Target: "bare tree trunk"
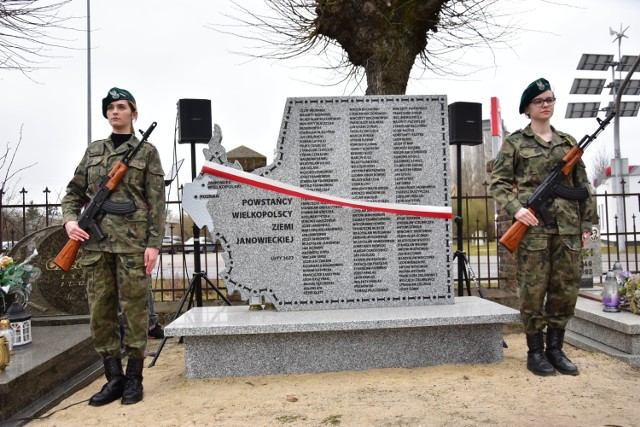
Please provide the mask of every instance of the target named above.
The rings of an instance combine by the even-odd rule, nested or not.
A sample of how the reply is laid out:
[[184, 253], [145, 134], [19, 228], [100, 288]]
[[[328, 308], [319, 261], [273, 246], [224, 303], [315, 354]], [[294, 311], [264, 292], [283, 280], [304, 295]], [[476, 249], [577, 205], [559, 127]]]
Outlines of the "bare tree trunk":
[[331, 0], [318, 0], [316, 8], [317, 17], [314, 23], [317, 33], [336, 41], [348, 55], [348, 59], [353, 65], [363, 67], [367, 78], [367, 95], [391, 94], [404, 94], [411, 70], [416, 59], [426, 49], [428, 32], [437, 28], [441, 7], [450, 0], [413, 0], [401, 2], [386, 0]]
[[[250, 19], [239, 18], [235, 19], [247, 32], [235, 32], [236, 36], [258, 43], [259, 53], [241, 53], [256, 58], [286, 60], [311, 54], [325, 54], [332, 70], [346, 73], [340, 81], [352, 80], [360, 83], [364, 73], [368, 84], [365, 94], [405, 94], [412, 66], [441, 75], [464, 75], [457, 62], [443, 58], [449, 53], [472, 47], [490, 48], [500, 45], [509, 46], [506, 40], [510, 34], [517, 33], [518, 28], [498, 22], [491, 12], [501, 0], [262, 0], [272, 10], [266, 14], [258, 14], [249, 6], [243, 6], [241, 0], [231, 0], [238, 10]], [[334, 47], [342, 49], [339, 54], [330, 49]], [[219, 32], [226, 33], [227, 29], [219, 28]]]
[[[405, 94], [410, 72], [412, 68], [415, 57], [404, 58], [404, 61], [395, 61], [390, 59], [385, 61], [373, 60], [368, 61], [364, 66], [367, 82], [366, 95], [380, 95], [401, 94]], [[387, 64], [392, 61], [394, 62], [392, 66]]]

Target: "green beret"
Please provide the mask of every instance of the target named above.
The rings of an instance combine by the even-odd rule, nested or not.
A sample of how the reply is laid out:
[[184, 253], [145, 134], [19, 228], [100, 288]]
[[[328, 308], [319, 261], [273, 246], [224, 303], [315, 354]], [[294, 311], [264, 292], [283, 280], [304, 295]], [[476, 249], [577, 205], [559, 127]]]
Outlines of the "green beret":
[[104, 117], [107, 118], [107, 114], [106, 113], [108, 105], [112, 102], [119, 100], [126, 100], [130, 102], [135, 109], [135, 99], [129, 91], [115, 87], [111, 88], [106, 97], [102, 101], [102, 112]]
[[523, 114], [526, 106], [538, 95], [546, 91], [551, 89], [550, 83], [544, 78], [539, 78], [527, 86], [527, 87], [522, 94], [519, 109], [519, 113]]

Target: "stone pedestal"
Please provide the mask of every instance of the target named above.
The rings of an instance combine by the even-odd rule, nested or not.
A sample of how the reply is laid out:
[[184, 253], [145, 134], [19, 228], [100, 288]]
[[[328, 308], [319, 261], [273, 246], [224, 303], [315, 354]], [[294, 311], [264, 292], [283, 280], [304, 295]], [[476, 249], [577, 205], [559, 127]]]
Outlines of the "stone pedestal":
[[625, 311], [610, 313], [603, 311], [603, 305], [600, 301], [579, 297], [576, 307], [575, 314], [568, 324], [565, 339], [568, 343], [586, 350], [603, 352], [626, 362], [632, 366], [640, 366], [640, 315]]
[[520, 321], [516, 310], [476, 297], [459, 297], [453, 305], [324, 310], [297, 312], [249, 311], [247, 306], [193, 308], [165, 328], [166, 336], [184, 336], [185, 350], [185, 374], [187, 378], [231, 377], [252, 375], [293, 374], [388, 368], [410, 368], [452, 363], [478, 364], [502, 361], [503, 353], [502, 324]]
[[76, 392], [86, 387], [102, 374], [102, 362], [94, 348], [87, 317], [80, 316], [74, 317], [68, 316], [64, 318], [42, 318], [34, 320], [33, 341], [31, 345], [14, 349], [10, 364], [0, 376], [0, 426], [20, 426], [26, 423], [22, 419], [40, 416]]

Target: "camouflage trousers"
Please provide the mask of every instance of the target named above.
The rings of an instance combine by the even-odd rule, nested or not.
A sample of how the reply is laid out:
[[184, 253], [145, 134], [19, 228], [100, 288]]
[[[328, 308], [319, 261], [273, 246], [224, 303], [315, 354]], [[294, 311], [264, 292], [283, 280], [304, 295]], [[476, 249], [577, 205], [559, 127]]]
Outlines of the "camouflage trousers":
[[580, 258], [581, 240], [579, 235], [568, 235], [527, 234], [522, 240], [515, 255], [516, 261], [516, 273], [520, 304], [520, 311], [525, 333], [531, 334], [543, 330], [545, 326], [564, 329], [570, 318], [574, 315], [582, 274]]
[[[122, 341], [125, 356], [137, 359], [144, 359], [148, 334], [148, 304], [149, 300], [148, 285], [148, 278], [145, 271], [143, 253], [119, 254], [104, 252], [83, 251], [79, 261], [82, 267], [86, 284], [90, 313], [90, 325], [95, 348], [102, 358], [111, 357], [120, 358], [121, 352], [120, 319], [122, 319], [124, 334]], [[119, 312], [123, 313], [119, 320]]]

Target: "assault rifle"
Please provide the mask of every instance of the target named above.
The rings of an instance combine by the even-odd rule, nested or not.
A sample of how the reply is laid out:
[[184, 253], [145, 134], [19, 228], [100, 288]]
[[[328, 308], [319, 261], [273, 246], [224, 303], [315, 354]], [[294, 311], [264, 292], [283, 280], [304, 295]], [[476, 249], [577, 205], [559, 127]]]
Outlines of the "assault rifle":
[[[135, 211], [136, 208], [132, 201], [122, 203], [114, 202], [109, 200], [110, 195], [115, 191], [124, 176], [128, 170], [128, 166], [130, 162], [148, 138], [157, 125], [154, 121], [146, 132], [140, 131], [142, 134], [142, 138], [138, 145], [134, 147], [129, 147], [123, 156], [112, 168], [107, 175], [103, 178], [98, 191], [92, 198], [83, 211], [78, 221], [79, 227], [90, 234], [99, 241], [106, 237], [103, 233], [98, 224], [104, 213], [126, 214]], [[55, 259], [55, 264], [65, 272], [69, 271], [76, 258], [82, 242], [70, 239]]]
[[[588, 198], [589, 194], [586, 188], [570, 188], [560, 184], [561, 180], [570, 173], [573, 167], [577, 164], [586, 148], [610, 122], [616, 113], [612, 112], [603, 120], [596, 118], [599, 124], [598, 129], [591, 135], [585, 135], [579, 143], [560, 161], [554, 166], [551, 172], [543, 182], [527, 200], [527, 204], [528, 210], [534, 214], [540, 214], [545, 224], [553, 224], [553, 219], [546, 207], [546, 204], [550, 197], [558, 196], [566, 199], [579, 200], [584, 200]], [[498, 242], [504, 246], [511, 252], [515, 251], [528, 228], [528, 226], [520, 221], [516, 220]]]

